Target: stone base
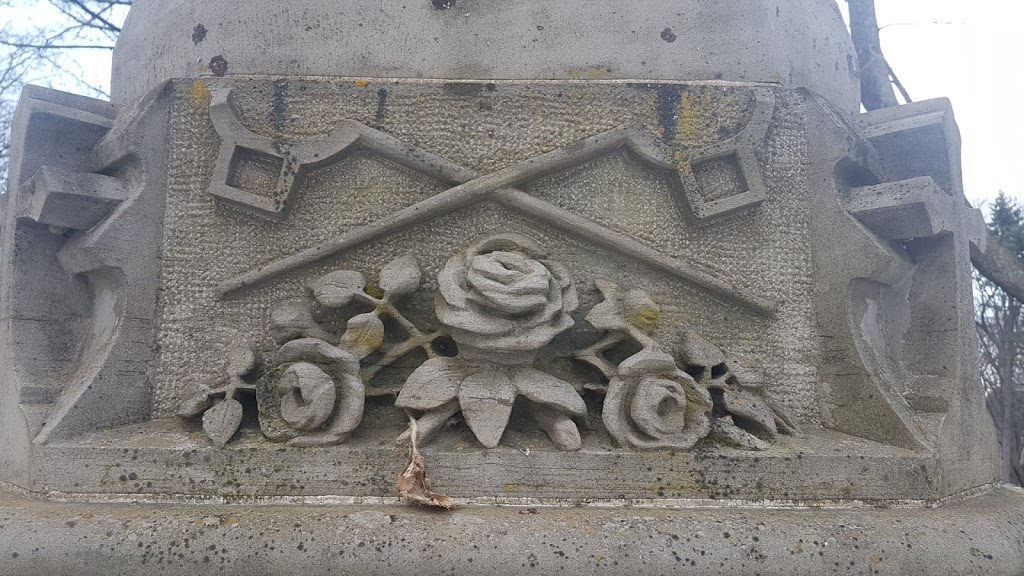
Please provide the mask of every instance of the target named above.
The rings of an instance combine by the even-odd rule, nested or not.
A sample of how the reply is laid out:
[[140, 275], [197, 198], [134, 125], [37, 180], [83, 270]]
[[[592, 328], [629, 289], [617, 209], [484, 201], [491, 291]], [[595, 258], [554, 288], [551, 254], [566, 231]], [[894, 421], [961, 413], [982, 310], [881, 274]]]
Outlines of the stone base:
[[781, 510], [777, 509], [542, 507], [465, 507], [449, 512], [390, 504], [371, 506], [228, 505], [68, 503], [35, 500], [0, 490], [0, 572], [6, 576], [74, 574], [79, 576], [133, 574], [303, 574], [414, 575], [455, 574], [730, 574], [958, 574], [1024, 574], [1024, 490], [1000, 488], [972, 499], [930, 509], [868, 508]]
[[[541, 431], [512, 422], [498, 449], [481, 448], [467, 428], [458, 426], [422, 448], [437, 491], [461, 500], [477, 503], [569, 504], [602, 502], [606, 504], [719, 505], [723, 502], [780, 506], [828, 506], [835, 505], [928, 506], [985, 483], [963, 474], [942, 473], [942, 469], [982, 469], [980, 464], [967, 460], [953, 462], [927, 451], [912, 452], [820, 428], [807, 429], [804, 438], [784, 437], [764, 453], [701, 445], [694, 451], [632, 452], [614, 448], [607, 436], [592, 434], [579, 452], [559, 452]], [[298, 448], [266, 442], [256, 429], [247, 428], [225, 449], [214, 448], [195, 424], [174, 420], [157, 420], [34, 447], [32, 482], [21, 486], [35, 493], [92, 494], [105, 498], [213, 499], [233, 503], [260, 503], [288, 497], [297, 502], [345, 498], [360, 502], [393, 495], [395, 479], [407, 461], [408, 447], [387, 441], [398, 437], [405, 428], [375, 421], [372, 435], [357, 432], [346, 445], [322, 448]]]

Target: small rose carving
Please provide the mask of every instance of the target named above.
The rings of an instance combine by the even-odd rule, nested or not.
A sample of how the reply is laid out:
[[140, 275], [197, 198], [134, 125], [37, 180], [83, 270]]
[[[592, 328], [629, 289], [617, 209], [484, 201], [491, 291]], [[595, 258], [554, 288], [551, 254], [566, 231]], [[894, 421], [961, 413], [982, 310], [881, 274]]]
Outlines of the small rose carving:
[[318, 446], [342, 443], [361, 422], [365, 398], [365, 389], [360, 374], [360, 357], [351, 351], [314, 338], [305, 338], [287, 342], [278, 352], [277, 361], [282, 371], [276, 386], [279, 403], [278, 413], [287, 425], [299, 434], [288, 441], [292, 446]]
[[506, 364], [529, 364], [537, 351], [562, 332], [573, 326], [574, 322], [569, 314], [579, 306], [576, 291], [568, 273], [562, 265], [548, 260], [539, 245], [529, 237], [513, 234], [490, 236], [449, 260], [439, 275], [439, 291], [435, 303], [437, 317], [449, 330], [463, 357], [486, 360]]
[[712, 398], [706, 389], [700, 386], [687, 374], [679, 369], [670, 355], [652, 348], [648, 348], [625, 360], [618, 366], [618, 374], [611, 379], [605, 400], [602, 417], [608, 431], [620, 444], [639, 449], [659, 449], [663, 448], [688, 449], [711, 432], [709, 416], [713, 406]]

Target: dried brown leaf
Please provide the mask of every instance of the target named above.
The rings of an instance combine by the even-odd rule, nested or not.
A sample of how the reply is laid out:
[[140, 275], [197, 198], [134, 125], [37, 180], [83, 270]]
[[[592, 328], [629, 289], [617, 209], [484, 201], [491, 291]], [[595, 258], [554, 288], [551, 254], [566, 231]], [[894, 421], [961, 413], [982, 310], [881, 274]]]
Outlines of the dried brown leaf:
[[451, 511], [455, 504], [451, 498], [432, 492], [432, 483], [427, 475], [426, 462], [424, 458], [417, 448], [417, 442], [418, 432], [415, 420], [411, 419], [411, 440], [412, 444], [410, 456], [406, 466], [396, 482], [396, 489], [399, 494], [407, 503], [428, 506], [444, 508]]

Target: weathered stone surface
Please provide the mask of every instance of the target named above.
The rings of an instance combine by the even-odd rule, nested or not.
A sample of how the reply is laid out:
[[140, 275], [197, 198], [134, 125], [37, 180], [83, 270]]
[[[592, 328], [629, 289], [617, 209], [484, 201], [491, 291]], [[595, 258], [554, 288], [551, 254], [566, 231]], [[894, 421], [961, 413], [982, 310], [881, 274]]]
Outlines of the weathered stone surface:
[[859, 82], [855, 51], [832, 0], [787, 0], [781, 3], [761, 0], [707, 6], [697, 1], [639, 0], [627, 8], [613, 0], [551, 4], [542, 0], [492, 3], [479, 0], [416, 1], [387, 7], [371, 0], [348, 1], [342, 6], [315, 0], [295, 0], [290, 2], [202, 3], [188, 1], [140, 0], [133, 8], [115, 51], [112, 96], [116, 103], [128, 103], [166, 79], [206, 76], [331, 76], [357, 78], [414, 78], [511, 80], [675, 80], [745, 82], [809, 88], [824, 95], [851, 114], [859, 110]]
[[[22, 544], [27, 515], [52, 518], [54, 504], [3, 497], [0, 572], [61, 571], [72, 556], [100, 574], [118, 573], [117, 560], [193, 570], [207, 559], [239, 571], [276, 562], [314, 574], [332, 567], [335, 552], [355, 574], [452, 571], [448, 557], [421, 553], [441, 540], [469, 571], [586, 570], [627, 573], [668, 571], [813, 573], [922, 567], [1020, 572], [1019, 530], [991, 519], [995, 501], [1016, 515], [1021, 496], [994, 488], [998, 459], [978, 384], [969, 255], [985, 248], [984, 222], [963, 200], [958, 133], [947, 101], [932, 101], [856, 116], [856, 65], [832, 2], [622, 3], [449, 0], [382, 9], [368, 2], [215, 3], [137, 1], [115, 57], [115, 105], [38, 89], [27, 90], [17, 115], [10, 192], [4, 199], [0, 269], [0, 480], [37, 496], [96, 501], [51, 540], [74, 556]], [[143, 528], [110, 500], [176, 502], [149, 533], [174, 532], [183, 549], [214, 537], [220, 554], [135, 550], [95, 548], [107, 532], [129, 539]], [[350, 503], [359, 509], [225, 508], [224, 530], [250, 530], [243, 517], [261, 521], [232, 557], [222, 533], [183, 536], [181, 521], [221, 530], [222, 521], [192, 505], [209, 499], [241, 503]], [[406, 498], [467, 509], [428, 521], [388, 509], [404, 465]], [[285, 546], [268, 532], [282, 517], [321, 518], [309, 540]], [[573, 549], [543, 559], [554, 532]], [[476, 557], [465, 528], [494, 542]], [[510, 522], [494, 504], [528, 505]], [[767, 503], [774, 507], [840, 507], [821, 511], [750, 509]], [[770, 531], [741, 545], [733, 535], [758, 528]], [[612, 510], [550, 508], [594, 502]], [[333, 547], [307, 558], [313, 540]], [[937, 543], [954, 525], [964, 536]], [[375, 542], [372, 562], [358, 542]]]
[[698, 508], [694, 509], [569, 507], [519, 506], [515, 507], [471, 506], [441, 513], [395, 504], [393, 499], [372, 506], [330, 501], [273, 506], [209, 503], [168, 505], [55, 503], [32, 501], [0, 492], [0, 564], [8, 575], [27, 576], [58, 574], [110, 575], [158, 573], [185, 576], [210, 570], [229, 575], [302, 573], [317, 576], [345, 571], [366, 576], [468, 574], [509, 575], [531, 573], [634, 575], [644, 574], [747, 575], [774, 573], [823, 576], [857, 573], [912, 575], [1018, 575], [1024, 566], [1019, 526], [1024, 520], [1024, 497], [1019, 490], [1002, 489], [985, 496], [932, 509], [842, 509], [768, 510], [761, 508]]

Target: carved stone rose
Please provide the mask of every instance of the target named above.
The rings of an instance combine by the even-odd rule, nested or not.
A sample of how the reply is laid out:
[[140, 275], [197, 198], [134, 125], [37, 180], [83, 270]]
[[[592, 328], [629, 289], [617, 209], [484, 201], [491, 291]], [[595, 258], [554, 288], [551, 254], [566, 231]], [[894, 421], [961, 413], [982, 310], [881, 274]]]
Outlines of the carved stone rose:
[[577, 293], [568, 273], [562, 265], [546, 260], [544, 252], [536, 242], [525, 236], [514, 234], [503, 234], [488, 237], [449, 260], [439, 275], [439, 292], [436, 298], [436, 313], [439, 321], [447, 327], [459, 347], [460, 356], [467, 359], [478, 359], [505, 364], [529, 364], [534, 358], [536, 352], [560, 333], [573, 326], [574, 322], [569, 314], [578, 307]]
[[563, 450], [578, 450], [581, 446], [579, 431], [572, 419], [585, 417], [585, 402], [570, 384], [531, 366], [538, 351], [557, 335], [575, 324], [569, 313], [579, 306], [574, 284], [562, 265], [546, 260], [541, 247], [530, 238], [515, 234], [491, 235], [449, 260], [439, 275], [439, 292], [435, 300], [437, 316], [459, 346], [457, 358], [434, 357], [411, 373], [395, 403], [400, 408], [422, 412], [417, 424], [421, 439], [430, 437], [453, 415], [460, 411], [478, 440], [489, 449], [497, 446], [509, 421], [516, 397], [523, 397], [536, 423]]

